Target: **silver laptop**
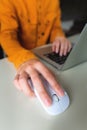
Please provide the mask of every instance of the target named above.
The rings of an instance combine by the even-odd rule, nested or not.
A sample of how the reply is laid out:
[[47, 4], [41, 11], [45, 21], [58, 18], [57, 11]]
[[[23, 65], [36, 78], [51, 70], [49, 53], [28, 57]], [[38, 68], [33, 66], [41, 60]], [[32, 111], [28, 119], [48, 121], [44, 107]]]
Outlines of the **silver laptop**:
[[59, 57], [59, 55], [55, 53], [53, 53], [51, 48], [52, 48], [51, 46], [53, 45], [50, 44], [39, 47], [36, 48], [32, 50], [34, 54], [38, 56], [40, 58], [44, 60], [55, 67], [59, 70], [65, 70], [75, 66], [79, 64], [87, 61], [87, 24], [86, 24], [81, 33], [79, 38], [78, 43], [77, 43], [73, 45], [72, 44], [72, 48], [70, 52], [71, 53], [66, 54], [68, 55], [64, 57]]

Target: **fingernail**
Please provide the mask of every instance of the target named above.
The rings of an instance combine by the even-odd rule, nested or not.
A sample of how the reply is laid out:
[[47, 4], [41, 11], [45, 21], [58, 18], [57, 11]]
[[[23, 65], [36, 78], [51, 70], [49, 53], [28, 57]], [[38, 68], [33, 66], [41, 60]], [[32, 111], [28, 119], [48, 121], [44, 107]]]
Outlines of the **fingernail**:
[[50, 107], [48, 106], [51, 106], [52, 102], [51, 99], [45, 99], [44, 102], [46, 105], [46, 106]]
[[56, 50], [56, 53], [58, 53], [58, 50]]
[[62, 89], [61, 88], [59, 92], [60, 96], [64, 96], [64, 90]]

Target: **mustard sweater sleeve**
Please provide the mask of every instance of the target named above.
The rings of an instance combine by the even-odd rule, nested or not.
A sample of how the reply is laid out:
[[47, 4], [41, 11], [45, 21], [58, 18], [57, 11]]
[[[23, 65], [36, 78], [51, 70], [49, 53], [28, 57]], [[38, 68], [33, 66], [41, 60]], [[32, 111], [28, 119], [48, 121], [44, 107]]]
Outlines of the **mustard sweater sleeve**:
[[61, 15], [60, 2], [59, 0], [58, 0], [52, 5], [56, 6], [53, 8], [55, 8], [55, 12], [56, 16], [55, 20], [53, 24], [52, 30], [51, 31], [50, 40], [52, 43], [57, 36], [61, 36], [65, 37], [65, 35], [62, 29], [61, 20]]
[[30, 59], [35, 58], [37, 57], [32, 53], [33, 52], [27, 50], [23, 48], [19, 42], [17, 34], [18, 33], [18, 29], [19, 27], [17, 22], [17, 18], [13, 9], [12, 10], [12, 6], [9, 4], [8, 0], [0, 0], [0, 42], [4, 50], [7, 55], [9, 60], [17, 67], [24, 62]]

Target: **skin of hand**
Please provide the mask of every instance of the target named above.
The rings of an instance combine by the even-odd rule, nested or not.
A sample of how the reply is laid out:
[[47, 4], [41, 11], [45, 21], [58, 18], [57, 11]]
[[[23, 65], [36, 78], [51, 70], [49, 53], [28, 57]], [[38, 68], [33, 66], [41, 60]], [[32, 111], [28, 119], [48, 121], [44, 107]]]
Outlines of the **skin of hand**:
[[71, 48], [71, 44], [69, 40], [67, 38], [63, 37], [56, 37], [52, 45], [52, 51], [60, 54], [60, 56], [64, 55], [64, 57], [67, 53], [68, 52], [69, 52]]
[[35, 87], [43, 102], [46, 106], [50, 106], [52, 102], [51, 98], [49, 96], [46, 91], [42, 82], [40, 78], [40, 74], [46, 78], [46, 79], [50, 84], [55, 91], [58, 95], [62, 96], [64, 95], [64, 91], [59, 84], [56, 79], [56, 78], [52, 72], [42, 63], [37, 59], [32, 59], [22, 64], [17, 71], [17, 73], [14, 80], [14, 84], [17, 88], [25, 93], [25, 95], [29, 96], [30, 97], [36, 96], [35, 95], [33, 91], [29, 85], [28, 83], [28, 79], [31, 78], [32, 81], [34, 86]]

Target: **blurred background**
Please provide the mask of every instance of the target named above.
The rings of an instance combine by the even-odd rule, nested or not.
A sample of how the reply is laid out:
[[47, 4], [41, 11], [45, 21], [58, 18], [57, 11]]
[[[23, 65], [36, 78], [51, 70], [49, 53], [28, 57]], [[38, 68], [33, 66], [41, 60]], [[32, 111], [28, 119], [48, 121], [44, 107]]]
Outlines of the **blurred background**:
[[87, 0], [60, 0], [60, 4], [62, 12], [62, 25], [65, 32], [66, 36], [70, 36], [75, 34], [80, 33], [84, 26], [87, 21]]

